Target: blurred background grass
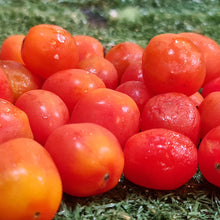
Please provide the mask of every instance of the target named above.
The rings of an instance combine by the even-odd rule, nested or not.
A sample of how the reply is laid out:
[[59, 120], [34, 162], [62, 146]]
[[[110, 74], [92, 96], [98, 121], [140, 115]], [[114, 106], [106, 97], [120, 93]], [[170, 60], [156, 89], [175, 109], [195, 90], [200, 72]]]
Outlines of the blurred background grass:
[[[13, 34], [26, 34], [31, 26], [42, 23], [56, 24], [63, 27], [73, 34], [84, 34], [92, 36], [101, 41], [106, 50], [119, 42], [130, 41], [137, 43], [143, 47], [145, 47], [151, 38], [158, 34], [171, 32], [174, 33], [189, 31], [203, 34], [208, 36], [220, 43], [220, 1], [218, 0], [146, 0], [80, 0], [31, 0], [27, 1], [23, 0], [0, 0], [0, 44], [7, 37]], [[118, 185], [112, 190], [104, 194], [87, 198], [77, 198], [64, 194], [62, 204], [55, 218], [56, 220], [65, 219], [123, 219], [127, 220], [132, 219], [153, 219], [157, 220], [168, 219], [191, 219], [195, 220], [212, 219], [216, 220], [220, 218], [220, 201], [219, 188], [210, 184], [202, 177], [200, 172], [198, 171], [191, 181], [179, 189], [171, 191], [157, 191], [148, 189], [134, 185], [122, 177]]]

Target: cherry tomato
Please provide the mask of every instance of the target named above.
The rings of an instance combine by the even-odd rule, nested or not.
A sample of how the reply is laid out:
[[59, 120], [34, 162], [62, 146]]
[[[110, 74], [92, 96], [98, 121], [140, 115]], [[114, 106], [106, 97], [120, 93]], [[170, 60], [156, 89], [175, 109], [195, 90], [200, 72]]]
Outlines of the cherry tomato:
[[105, 88], [105, 85], [103, 81], [97, 76], [84, 70], [78, 69], [69, 69], [61, 71], [60, 71], [47, 78], [42, 87], [42, 89], [51, 91], [52, 92], [58, 95], [65, 103], [68, 108], [70, 113], [71, 113], [74, 107], [78, 100], [82, 95], [86, 94], [91, 91], [98, 88]]
[[153, 95], [153, 94], [146, 86], [144, 82], [138, 81], [127, 81], [127, 82], [120, 84], [115, 90], [126, 94], [130, 96], [136, 103], [141, 113], [145, 104]]
[[146, 47], [144, 51], [143, 58], [143, 74], [145, 82], [149, 88], [153, 90], [155, 93], [178, 92], [183, 93], [187, 95], [191, 95], [200, 89], [204, 81], [206, 72], [205, 60], [203, 55], [197, 47], [189, 40], [177, 34], [161, 34], [152, 38], [149, 43]]
[[0, 143], [2, 143], [11, 139], [22, 137], [24, 137], [32, 139], [33, 137], [32, 131], [30, 125], [29, 120], [25, 112], [15, 106], [15, 105], [8, 101], [3, 99], [0, 99]]
[[81, 123], [77, 124], [72, 124], [64, 125], [56, 129], [48, 138], [45, 145], [46, 150], [50, 153], [57, 166], [62, 179], [64, 192], [74, 196], [82, 197], [100, 194], [109, 190], [116, 186], [122, 174], [124, 166], [124, 156], [120, 145], [116, 137], [107, 129], [99, 125], [91, 123]]
[[139, 45], [135, 43], [131, 42], [121, 42], [123, 43], [119, 43], [111, 48], [107, 53], [105, 56], [105, 58], [111, 62], [116, 68], [118, 73], [119, 79], [120, 80], [125, 70], [128, 66], [130, 63], [137, 62], [141, 61], [144, 49]]
[[25, 64], [30, 71], [35, 74], [39, 75], [43, 78], [46, 78], [58, 71], [70, 68], [75, 68], [78, 64], [79, 59], [78, 50], [75, 40], [71, 34], [66, 30], [59, 26], [48, 24], [39, 24], [41, 25], [36, 25], [30, 28], [30, 29], [24, 40], [21, 51], [22, 58]]
[[123, 93], [113, 90], [105, 88], [101, 88], [93, 90], [86, 95], [81, 97], [76, 104], [72, 112], [70, 122], [74, 123], [78, 123], [87, 122], [96, 123], [103, 126], [111, 131], [118, 139], [122, 147], [127, 139], [131, 136], [139, 131], [140, 117], [140, 112], [137, 105], [133, 99], [127, 95]]
[[60, 205], [62, 196], [62, 185], [60, 176], [56, 167], [50, 155], [42, 146], [32, 139], [26, 138], [15, 138], [0, 145], [0, 153], [1, 157], [0, 164], [0, 195], [1, 193], [0, 205], [1, 219], [7, 220], [16, 219], [22, 220], [37, 219], [48, 220], [54, 217]]
[[0, 98], [4, 99], [12, 103], [14, 102], [14, 97], [12, 88], [10, 83], [6, 75], [0, 66], [0, 86], [1, 84], [0, 89]]
[[97, 39], [91, 36], [85, 35], [75, 35], [73, 36], [76, 42], [79, 53], [79, 62], [86, 58], [95, 56], [104, 57], [104, 49], [101, 42]]
[[152, 129], [141, 132], [129, 138], [125, 145], [124, 150], [125, 163], [124, 170], [124, 174], [127, 179], [136, 184], [142, 186], [153, 189], [162, 190], [172, 190], [178, 188], [188, 182], [193, 177], [197, 170], [197, 148], [190, 139], [182, 134], [166, 129], [159, 128], [157, 129]]
[[103, 57], [99, 57], [97, 56], [95, 57], [90, 57], [83, 60], [79, 63], [78, 68], [83, 69], [92, 73], [99, 77], [101, 79], [102, 79], [105, 84], [106, 87], [111, 89], [115, 89], [117, 87], [118, 83], [118, 74], [116, 69], [112, 63]]
[[211, 183], [219, 187], [220, 187], [220, 136], [220, 126], [217, 126], [209, 131], [202, 140], [199, 146], [198, 153], [198, 161], [200, 170], [204, 177]]
[[220, 77], [216, 77], [218, 78], [213, 79], [206, 83], [204, 85], [202, 89], [202, 96], [205, 97], [210, 93], [212, 92], [219, 91], [220, 91]]
[[198, 110], [195, 105], [190, 99], [190, 98], [185, 95], [181, 93], [163, 93], [165, 94], [160, 94], [153, 96], [145, 105], [141, 117], [141, 131], [154, 128], [164, 128], [172, 130], [183, 134], [187, 136], [196, 144], [198, 144], [200, 139], [200, 132], [201, 126], [200, 115]]
[[211, 129], [220, 125], [220, 91], [216, 91], [218, 92], [213, 92], [206, 96], [201, 104], [200, 103], [199, 110], [201, 118], [201, 136], [204, 137], [207, 132], [211, 130]]
[[206, 76], [204, 82], [204, 84], [215, 78], [220, 76], [220, 47], [218, 43], [212, 39], [204, 35], [203, 35], [196, 33], [189, 32], [186, 32], [178, 34], [192, 41], [199, 49], [203, 54], [205, 58], [206, 70]]
[[139, 81], [144, 82], [142, 66], [142, 62], [140, 61], [138, 62], [133, 62], [128, 65], [123, 74], [121, 78], [120, 83], [121, 84], [128, 81]]
[[21, 49], [25, 35], [14, 35], [7, 37], [3, 42], [1, 46], [0, 56], [0, 60], [12, 60], [23, 64], [23, 61], [21, 55]]
[[31, 90], [24, 93], [19, 97], [15, 104], [18, 107], [26, 113], [29, 119], [31, 128], [33, 132], [34, 138], [37, 141], [42, 144], [44, 144], [47, 138], [53, 130], [60, 126], [69, 122], [69, 113], [67, 108], [65, 104], [60, 97], [53, 93], [45, 90], [38, 89], [36, 90]]
[[33, 74], [22, 64], [18, 62], [9, 60], [4, 60], [0, 61], [0, 67], [4, 72], [6, 75], [13, 91], [14, 103], [20, 95], [27, 91], [34, 89], [38, 89], [41, 87], [42, 81], [38, 76]]

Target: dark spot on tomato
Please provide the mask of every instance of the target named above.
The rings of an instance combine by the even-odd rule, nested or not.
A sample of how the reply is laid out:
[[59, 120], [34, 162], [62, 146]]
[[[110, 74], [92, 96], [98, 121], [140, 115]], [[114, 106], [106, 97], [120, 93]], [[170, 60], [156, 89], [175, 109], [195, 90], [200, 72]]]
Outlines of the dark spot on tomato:
[[216, 170], [220, 170], [220, 163], [216, 163], [215, 166]]
[[110, 177], [109, 173], [106, 173], [104, 177], [104, 181], [108, 181]]
[[39, 218], [40, 216], [40, 212], [36, 212], [34, 215], [34, 218]]

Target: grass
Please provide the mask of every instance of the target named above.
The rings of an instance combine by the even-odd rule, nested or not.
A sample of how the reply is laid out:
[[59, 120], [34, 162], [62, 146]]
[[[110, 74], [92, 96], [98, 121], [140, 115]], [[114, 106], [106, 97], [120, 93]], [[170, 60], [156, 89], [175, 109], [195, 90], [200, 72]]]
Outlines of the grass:
[[[95, 37], [101, 41], [107, 50], [112, 46], [120, 42], [127, 41], [135, 42], [145, 47], [151, 38], [157, 34], [172, 32], [174, 33], [186, 31], [191, 31], [207, 35], [220, 43], [220, 0], [178, 0], [174, 1], [170, 0], [113, 0], [109, 1], [97, 0], [32, 0], [28, 1], [22, 0], [18, 1], [14, 0], [0, 0], [0, 45], [7, 36], [14, 34], [26, 34], [31, 26], [41, 23], [47, 23], [59, 25], [66, 29], [73, 34], [86, 34]], [[133, 219], [152, 219], [159, 220], [190, 219], [195, 220], [216, 219], [220, 219], [220, 201], [219, 188], [212, 185], [205, 180], [198, 171], [196, 175], [186, 184], [179, 189], [171, 191], [160, 191], [152, 190], [137, 186], [131, 183], [122, 177], [120, 181], [116, 187], [110, 191], [101, 195], [85, 198], [77, 198], [64, 194], [62, 203], [59, 210], [54, 220], [69, 219], [96, 219], [100, 220], [109, 219], [113, 220], [116, 219], [128, 220]]]

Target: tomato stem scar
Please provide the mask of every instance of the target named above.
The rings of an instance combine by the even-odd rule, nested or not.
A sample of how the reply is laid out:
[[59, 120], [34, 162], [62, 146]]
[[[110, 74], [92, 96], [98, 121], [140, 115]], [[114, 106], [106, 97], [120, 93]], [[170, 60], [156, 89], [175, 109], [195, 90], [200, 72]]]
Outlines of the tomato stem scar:
[[215, 166], [216, 170], [220, 170], [220, 163], [216, 163]]
[[109, 173], [106, 173], [104, 177], [104, 181], [107, 181], [108, 180], [110, 176]]
[[40, 212], [37, 212], [34, 214], [34, 218], [38, 218], [40, 216]]

